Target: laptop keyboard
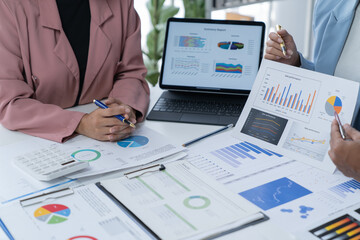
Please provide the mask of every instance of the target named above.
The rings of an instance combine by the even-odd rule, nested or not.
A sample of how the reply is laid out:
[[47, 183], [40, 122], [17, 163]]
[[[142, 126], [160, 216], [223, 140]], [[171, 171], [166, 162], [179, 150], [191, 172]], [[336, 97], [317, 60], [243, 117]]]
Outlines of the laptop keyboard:
[[205, 114], [212, 115], [231, 116], [235, 117], [239, 116], [244, 106], [243, 103], [236, 104], [222, 103], [210, 101], [199, 101], [179, 99], [159, 98], [158, 102], [155, 105], [152, 111], [169, 112], [184, 113], [188, 113]]

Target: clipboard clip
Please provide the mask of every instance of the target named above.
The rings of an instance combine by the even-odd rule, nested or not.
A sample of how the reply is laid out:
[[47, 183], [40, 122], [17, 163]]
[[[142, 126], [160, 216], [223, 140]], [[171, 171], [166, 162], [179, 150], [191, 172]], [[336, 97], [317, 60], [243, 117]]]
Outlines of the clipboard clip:
[[132, 179], [138, 177], [139, 177], [147, 173], [159, 171], [163, 171], [167, 168], [162, 164], [157, 164], [155, 165], [154, 165], [147, 167], [136, 170], [130, 172], [124, 173], [124, 177], [125, 175], [128, 179]]
[[46, 201], [46, 200], [59, 198], [73, 194], [74, 194], [73, 190], [69, 188], [65, 188], [63, 189], [62, 189], [46, 193], [32, 197], [20, 200], [20, 205], [23, 207], [29, 206]]

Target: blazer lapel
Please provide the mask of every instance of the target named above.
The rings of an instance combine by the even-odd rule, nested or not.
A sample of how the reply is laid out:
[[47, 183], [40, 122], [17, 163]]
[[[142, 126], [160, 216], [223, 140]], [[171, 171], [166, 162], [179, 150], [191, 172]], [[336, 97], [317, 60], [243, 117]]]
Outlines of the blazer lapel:
[[113, 16], [113, 14], [108, 4], [107, 0], [89, 0], [91, 13], [91, 19], [90, 38], [88, 59], [82, 96], [91, 85], [104, 63], [110, 51], [112, 43], [103, 31], [101, 27], [107, 20]]
[[55, 55], [66, 65], [77, 81], [79, 81], [79, 69], [76, 57], [68, 40], [62, 28], [61, 20], [55, 0], [38, 0], [40, 15], [40, 20], [43, 27], [51, 29], [55, 31], [55, 36], [58, 36], [56, 41], [57, 41], [55, 46], [53, 50]]

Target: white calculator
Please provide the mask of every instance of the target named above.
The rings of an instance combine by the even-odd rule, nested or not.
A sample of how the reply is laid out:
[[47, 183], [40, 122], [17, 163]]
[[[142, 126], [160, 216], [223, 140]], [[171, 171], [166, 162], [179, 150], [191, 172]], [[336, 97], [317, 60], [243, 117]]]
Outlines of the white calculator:
[[52, 149], [43, 149], [32, 152], [19, 156], [14, 159], [14, 164], [19, 168], [33, 177], [39, 180], [44, 181], [49, 181], [83, 169], [89, 166], [89, 162], [84, 162], [78, 161], [62, 151], [56, 148]]

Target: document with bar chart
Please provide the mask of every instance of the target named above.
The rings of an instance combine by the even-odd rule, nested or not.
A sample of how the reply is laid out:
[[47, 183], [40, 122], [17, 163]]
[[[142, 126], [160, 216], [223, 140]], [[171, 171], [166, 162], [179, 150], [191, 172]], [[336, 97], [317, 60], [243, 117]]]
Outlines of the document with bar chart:
[[354, 111], [358, 93], [359, 84], [355, 82], [275, 62], [264, 59], [244, 109], [236, 125], [233, 136], [259, 144], [289, 157], [328, 171], [334, 171], [335, 167], [328, 155], [330, 136], [330, 127], [334, 117], [334, 112], [338, 113], [342, 123], [351, 123]]

